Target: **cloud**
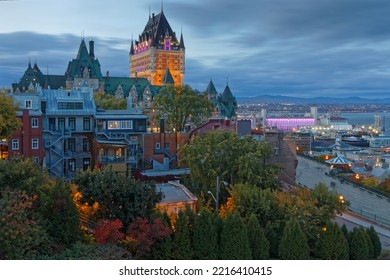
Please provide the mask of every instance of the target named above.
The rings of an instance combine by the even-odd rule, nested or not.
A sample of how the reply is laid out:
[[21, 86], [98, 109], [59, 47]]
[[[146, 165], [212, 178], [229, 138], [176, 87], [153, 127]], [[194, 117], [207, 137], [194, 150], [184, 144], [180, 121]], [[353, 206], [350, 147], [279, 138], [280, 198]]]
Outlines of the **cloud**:
[[[233, 94], [240, 96], [275, 94], [307, 96], [317, 95], [332, 96], [386, 96], [390, 87], [390, 65], [387, 60], [390, 55], [390, 2], [386, 0], [313, 0], [248, 0], [244, 1], [228, 0], [191, 0], [185, 1], [173, 0], [164, 2], [164, 12], [174, 31], [179, 34], [182, 26], [186, 48], [186, 71], [185, 82], [198, 90], [205, 90], [211, 76], [218, 91], [222, 92], [228, 80]], [[76, 56], [81, 37], [68, 34], [52, 35], [29, 32], [0, 34], [0, 86], [9, 84], [20, 78], [26, 68], [29, 58], [33, 63], [36, 59], [43, 72], [47, 65], [51, 74], [64, 74], [69, 60]], [[95, 52], [102, 66], [102, 74], [109, 70], [111, 76], [128, 76], [129, 68], [128, 54], [131, 36], [125, 37], [108, 37], [97, 31], [98, 36], [93, 36], [95, 43]], [[118, 24], [121, 30], [127, 29], [135, 37], [140, 34], [147, 21], [147, 5], [138, 2], [135, 7], [145, 11], [144, 21], [128, 17], [129, 24], [125, 27], [111, 18], [107, 23], [101, 20], [96, 22], [106, 28], [114, 28]], [[152, 1], [153, 7], [152, 12], [160, 11], [160, 1]]]

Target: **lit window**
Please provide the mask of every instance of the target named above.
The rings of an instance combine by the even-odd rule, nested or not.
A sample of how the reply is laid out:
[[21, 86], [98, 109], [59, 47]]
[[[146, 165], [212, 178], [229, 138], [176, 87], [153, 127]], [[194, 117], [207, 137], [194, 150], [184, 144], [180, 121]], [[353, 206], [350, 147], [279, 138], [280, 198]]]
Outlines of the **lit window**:
[[38, 140], [39, 139], [32, 139], [32, 149], [38, 149], [38, 142], [39, 144]]
[[32, 128], [38, 128], [38, 118], [32, 118]]
[[119, 126], [119, 121], [108, 121], [108, 129], [117, 129], [121, 128]]
[[12, 150], [19, 150], [19, 140], [17, 139], [12, 139]]

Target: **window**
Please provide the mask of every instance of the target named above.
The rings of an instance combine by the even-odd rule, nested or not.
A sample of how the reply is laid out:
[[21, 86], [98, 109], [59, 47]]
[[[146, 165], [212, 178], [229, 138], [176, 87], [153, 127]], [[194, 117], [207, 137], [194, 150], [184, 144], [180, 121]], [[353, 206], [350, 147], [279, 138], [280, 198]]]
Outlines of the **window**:
[[156, 149], [160, 149], [160, 143], [156, 143], [155, 146]]
[[39, 145], [38, 139], [34, 138], [36, 139], [32, 139], [32, 149], [38, 149], [38, 143]]
[[75, 164], [75, 159], [69, 159], [68, 162], [68, 168], [70, 172], [75, 172], [76, 167]]
[[124, 129], [132, 129], [132, 121], [121, 121], [121, 128]]
[[90, 118], [83, 118], [83, 129], [86, 130], [90, 130]]
[[19, 139], [12, 139], [12, 150], [19, 150]]
[[90, 160], [89, 158], [84, 158], [83, 161], [83, 170], [88, 170], [86, 169], [90, 168], [90, 163], [91, 165]]
[[67, 140], [68, 142], [68, 148], [71, 152], [75, 152], [75, 146], [76, 148], [75, 139], [73, 138], [71, 138]]
[[34, 157], [34, 163], [40, 164], [39, 163], [40, 161], [39, 157]]
[[63, 130], [65, 127], [65, 118], [58, 118], [58, 128], [59, 130]]
[[119, 121], [108, 121], [108, 129], [117, 129], [121, 128], [119, 126]]
[[73, 132], [76, 128], [76, 119], [74, 118], [69, 118], [68, 122], [69, 126], [69, 127]]
[[38, 118], [32, 118], [32, 128], [38, 128]]
[[85, 152], [89, 152], [90, 150], [90, 146], [89, 139], [85, 138], [83, 140], [83, 151]]
[[25, 108], [28, 108], [26, 109], [31, 108], [32, 108], [32, 101], [30, 100], [25, 100]]
[[83, 109], [83, 102], [59, 102], [57, 103], [58, 109], [63, 110], [78, 110]]

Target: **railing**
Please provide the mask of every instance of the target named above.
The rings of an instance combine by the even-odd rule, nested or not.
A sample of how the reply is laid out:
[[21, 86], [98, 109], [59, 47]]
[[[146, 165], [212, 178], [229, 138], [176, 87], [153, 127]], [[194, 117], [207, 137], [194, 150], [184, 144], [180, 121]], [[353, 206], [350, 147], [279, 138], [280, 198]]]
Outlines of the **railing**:
[[355, 207], [348, 207], [348, 211], [349, 210], [354, 213], [364, 217], [370, 220], [372, 220], [380, 223], [386, 225], [390, 226], [390, 219], [386, 217], [382, 217], [368, 211]]

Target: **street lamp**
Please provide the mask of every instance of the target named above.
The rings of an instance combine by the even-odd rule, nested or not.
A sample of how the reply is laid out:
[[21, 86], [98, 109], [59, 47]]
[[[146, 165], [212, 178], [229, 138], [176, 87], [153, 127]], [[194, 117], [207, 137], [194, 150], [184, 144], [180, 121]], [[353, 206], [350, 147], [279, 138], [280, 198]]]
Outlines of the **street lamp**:
[[217, 180], [216, 193], [216, 197], [214, 197], [213, 193], [210, 191], [207, 192], [212, 196], [212, 197], [214, 200], [216, 204], [216, 211], [218, 211], [219, 207], [219, 199], [220, 187], [222, 183], [225, 187], [228, 186], [228, 182], [224, 181], [220, 181], [219, 175], [218, 177], [217, 175]]

